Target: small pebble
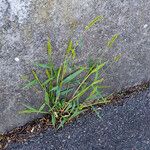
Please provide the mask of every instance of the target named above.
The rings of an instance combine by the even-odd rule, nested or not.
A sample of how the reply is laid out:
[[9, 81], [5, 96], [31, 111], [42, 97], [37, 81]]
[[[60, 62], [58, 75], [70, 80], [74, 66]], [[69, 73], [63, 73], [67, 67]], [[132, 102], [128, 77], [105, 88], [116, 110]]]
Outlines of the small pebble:
[[31, 130], [31, 134], [33, 132], [35, 128], [33, 127]]
[[69, 134], [68, 139], [70, 139], [70, 135]]
[[145, 23], [144, 28], [147, 28], [149, 26], [146, 24]]
[[16, 62], [19, 62], [19, 58], [17, 56], [15, 59]]

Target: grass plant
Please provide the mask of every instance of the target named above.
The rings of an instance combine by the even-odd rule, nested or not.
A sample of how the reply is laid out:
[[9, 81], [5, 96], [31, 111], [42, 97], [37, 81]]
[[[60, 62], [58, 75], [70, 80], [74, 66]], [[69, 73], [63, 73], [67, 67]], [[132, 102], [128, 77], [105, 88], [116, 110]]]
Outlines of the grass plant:
[[[76, 49], [78, 41], [74, 42], [70, 39], [69, 39], [67, 48], [66, 49], [63, 60], [59, 66], [56, 66], [53, 61], [53, 51], [50, 39], [48, 39], [47, 46], [48, 61], [44, 64], [40, 63], [36, 65], [44, 70], [43, 75], [47, 77], [43, 81], [39, 76], [36, 70], [32, 70], [32, 74], [34, 79], [29, 82], [25, 85], [25, 88], [32, 88], [38, 85], [39, 85], [44, 94], [43, 100], [41, 106], [38, 108], [24, 104], [23, 105], [27, 108], [19, 113], [31, 114], [32, 113], [50, 114], [51, 118], [51, 124], [58, 129], [63, 127], [67, 123], [89, 109], [90, 108], [99, 116], [98, 112], [95, 107], [96, 105], [101, 104], [105, 104], [109, 102], [106, 98], [104, 98], [102, 94], [102, 90], [106, 87], [102, 85], [104, 79], [101, 75], [101, 71], [107, 66], [107, 62], [99, 63], [90, 63], [86, 65], [80, 65], [74, 64], [74, 59], [77, 59]], [[87, 25], [84, 30], [85, 32], [91, 28], [95, 24], [103, 18], [99, 15]], [[116, 33], [109, 41], [107, 46], [111, 48], [113, 43], [114, 43], [118, 36]], [[120, 55], [115, 57], [115, 61], [118, 61]]]

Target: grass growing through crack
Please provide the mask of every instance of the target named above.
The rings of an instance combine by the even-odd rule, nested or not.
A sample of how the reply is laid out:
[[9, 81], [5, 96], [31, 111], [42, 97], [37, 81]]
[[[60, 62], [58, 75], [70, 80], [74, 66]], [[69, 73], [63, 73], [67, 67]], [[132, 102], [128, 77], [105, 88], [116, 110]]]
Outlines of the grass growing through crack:
[[[106, 66], [107, 62], [99, 63], [90, 63], [89, 65], [79, 66], [75, 65], [72, 60], [76, 58], [76, 52], [75, 50], [77, 45], [74, 46], [73, 40], [69, 40], [67, 48], [62, 62], [58, 68], [53, 62], [52, 54], [53, 52], [51, 43], [50, 38], [47, 43], [48, 62], [45, 64], [37, 64], [37, 66], [45, 70], [44, 73], [46, 75], [46, 79], [44, 81], [40, 79], [36, 71], [32, 70], [32, 72], [34, 79], [28, 83], [25, 87], [29, 88], [33, 87], [38, 84], [42, 90], [44, 94], [43, 102], [39, 108], [35, 108], [32, 106], [25, 105], [26, 109], [21, 111], [21, 113], [36, 113], [49, 114], [51, 117], [51, 123], [54, 127], [61, 128], [65, 124], [73, 119], [90, 108], [98, 115], [98, 113], [94, 106], [100, 104], [104, 104], [108, 103], [107, 99], [102, 97], [102, 89], [106, 87], [101, 84], [105, 80], [101, 76], [102, 69]], [[103, 17], [98, 16], [85, 27], [85, 31], [89, 29]], [[107, 43], [110, 48], [117, 38], [117, 34], [112, 37], [110, 41]], [[116, 60], [120, 59], [116, 57]]]

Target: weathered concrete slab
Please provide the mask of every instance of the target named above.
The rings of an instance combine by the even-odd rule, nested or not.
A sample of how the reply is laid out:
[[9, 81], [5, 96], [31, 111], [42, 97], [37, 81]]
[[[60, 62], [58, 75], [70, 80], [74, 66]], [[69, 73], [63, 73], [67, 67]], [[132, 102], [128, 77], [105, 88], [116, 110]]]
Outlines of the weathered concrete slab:
[[[57, 0], [30, 0], [26, 1], [12, 0], [0, 0], [0, 99], [1, 103], [0, 108], [0, 132], [3, 132], [16, 126], [23, 124], [35, 116], [22, 116], [17, 113], [18, 110], [23, 109], [19, 102], [30, 102], [36, 105], [40, 103], [42, 94], [37, 95], [33, 92], [23, 91], [19, 88], [22, 82], [21, 76], [28, 73], [33, 65], [34, 62], [38, 60], [43, 61], [46, 59], [46, 51], [45, 47], [47, 36], [51, 36], [51, 37], [55, 52], [55, 60], [59, 61], [65, 47], [65, 43], [69, 36], [76, 26], [79, 26], [75, 33], [75, 38], [82, 32], [81, 28], [85, 25], [92, 19], [98, 15], [103, 15], [105, 19], [102, 24], [98, 24], [84, 36], [84, 42], [85, 46], [81, 52], [79, 50], [80, 57], [79, 61], [85, 61], [88, 57], [88, 55], [95, 57], [101, 58], [101, 53], [104, 53], [105, 58], [112, 58], [112, 56], [122, 51], [126, 52], [119, 63], [117, 63], [108, 73], [112, 76], [108, 76], [108, 83], [112, 86], [112, 90], [116, 91], [126, 87], [134, 85], [146, 80], [150, 79], [150, 9], [150, 1], [148, 0], [89, 0], [65, 0], [61, 1]], [[120, 38], [111, 50], [104, 49], [107, 40], [115, 33], [120, 33]]]

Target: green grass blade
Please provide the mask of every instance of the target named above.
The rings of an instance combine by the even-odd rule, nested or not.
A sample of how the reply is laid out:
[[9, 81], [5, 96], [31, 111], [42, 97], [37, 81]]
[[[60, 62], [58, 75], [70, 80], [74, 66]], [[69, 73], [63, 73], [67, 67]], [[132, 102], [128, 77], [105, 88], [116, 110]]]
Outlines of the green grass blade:
[[61, 88], [59, 86], [56, 91], [56, 99], [58, 100], [60, 96], [61, 90]]
[[92, 109], [96, 114], [99, 119], [101, 119], [101, 118], [100, 114], [94, 106], [91, 106]]
[[54, 112], [51, 116], [51, 121], [54, 128], [56, 125], [56, 118], [54, 114]]
[[98, 22], [103, 19], [103, 16], [98, 16], [92, 20], [85, 28], [85, 32], [86, 31], [88, 30]]
[[66, 52], [66, 56], [70, 54], [70, 51], [71, 53], [73, 60], [76, 56], [75, 48], [74, 48], [72, 40], [69, 40], [68, 45]]
[[107, 43], [107, 47], [111, 48], [117, 39], [118, 39], [119, 35], [120, 34], [117, 34], [113, 35], [113, 36]]
[[72, 100], [80, 97], [84, 94], [93, 86], [104, 81], [103, 77], [102, 79], [95, 81], [90, 85], [80, 90], [80, 91], [77, 95], [76, 94]]
[[61, 122], [57, 129], [63, 128], [65, 123], [69, 120], [66, 118], [62, 118]]
[[94, 81], [91, 85], [91, 86], [95, 85], [104, 81], [104, 78], [101, 78], [101, 79]]
[[50, 106], [50, 102], [49, 95], [46, 90], [45, 92], [45, 104], [48, 106]]
[[69, 40], [68, 45], [66, 52], [67, 55], [70, 53], [73, 48], [73, 44], [72, 40]]
[[106, 64], [107, 63], [102, 63], [98, 65], [91, 71], [91, 75], [92, 74], [98, 71], [103, 68]]
[[49, 57], [51, 57], [52, 51], [52, 47], [50, 38], [48, 38], [47, 46], [47, 50]]
[[76, 55], [75, 49], [73, 49], [71, 50], [72, 54], [72, 58], [75, 59]]
[[63, 63], [61, 76], [61, 82], [64, 78], [64, 77], [66, 74], [68, 68], [66, 67], [68, 67], [68, 63], [66, 59], [68, 58], [66, 58]]
[[21, 104], [27, 108], [26, 110], [23, 110], [19, 112], [21, 114], [26, 113], [30, 114], [31, 113], [38, 113], [39, 110], [36, 109], [32, 107], [25, 104]]
[[36, 63], [35, 66], [40, 67], [46, 69], [50, 69], [51, 68], [49, 64]]
[[82, 68], [80, 69], [66, 77], [63, 81], [64, 85], [65, 84], [69, 82], [75, 78], [84, 71], [84, 68]]
[[56, 86], [52, 88], [49, 92], [56, 91], [58, 91], [56, 90], [60, 87]]
[[94, 81], [98, 80], [99, 75], [100, 77], [99, 73], [99, 69], [95, 74], [95, 76]]
[[25, 114], [38, 113], [38, 110], [34, 111], [34, 110], [27, 109], [25, 110], [19, 111], [19, 114]]
[[74, 88], [69, 88], [71, 89], [66, 89], [62, 91], [61, 90], [61, 94], [62, 96], [66, 95], [74, 90]]
[[57, 73], [57, 84], [59, 84], [60, 76], [62, 70], [62, 66], [60, 66]]
[[74, 101], [69, 103], [73, 104], [72, 105], [72, 107], [70, 111], [71, 113], [74, 112], [74, 111], [76, 107], [77, 106], [76, 101]]
[[84, 93], [88, 91], [90, 89], [91, 85], [87, 87], [80, 90], [78, 94], [73, 97], [74, 98], [70, 100], [72, 101], [76, 99], [79, 99], [83, 94], [84, 96]]
[[92, 101], [90, 102], [84, 103], [84, 108], [88, 108], [92, 106], [95, 106], [101, 104], [107, 104], [111, 102], [112, 101], [105, 99], [107, 98], [103, 98], [96, 101], [97, 102]]
[[88, 76], [85, 76], [83, 80], [74, 93], [71, 100], [69, 101], [72, 101], [76, 98], [81, 96], [82, 95], [88, 90], [89, 90], [90, 87], [94, 85], [95, 82], [94, 82], [88, 87], [83, 90], [80, 90], [82, 91], [78, 94], [77, 94], [80, 89], [91, 75], [98, 71], [105, 66], [106, 63], [103, 63], [99, 65], [95, 68], [91, 70], [93, 71], [89, 71], [91, 72], [86, 75]]
[[118, 54], [118, 55], [114, 57], [114, 61], [117, 62], [122, 58], [122, 54]]
[[40, 85], [43, 90], [44, 88], [36, 73], [33, 69], [32, 72], [32, 73], [35, 79]]
[[69, 120], [71, 120], [76, 117], [80, 115], [82, 113], [86, 111], [84, 110], [80, 111], [82, 110], [78, 110], [78, 108], [76, 108], [76, 109], [70, 117]]
[[96, 88], [100, 89], [104, 89], [112, 87], [110, 86], [99, 86]]
[[73, 102], [70, 102], [65, 110], [65, 112], [69, 112], [67, 111], [72, 108], [75, 109], [73, 108], [74, 106]]
[[45, 107], [46, 106], [45, 102], [44, 105], [43, 103], [39, 109], [39, 112], [37, 113], [41, 113]]
[[44, 83], [43, 81], [42, 86], [46, 86], [49, 82], [53, 80], [53, 78], [51, 78], [47, 79]]
[[23, 89], [27, 89], [26, 88], [28, 89], [32, 87], [37, 84], [37, 81], [35, 80], [33, 80], [31, 81], [24, 86]]
[[[39, 111], [37, 110], [35, 111], [28, 109], [24, 110], [23, 110], [18, 113], [21, 114], [26, 114], [37, 113], [38, 115]], [[40, 114], [48, 114], [48, 112], [42, 111], [40, 111]]]
[[51, 77], [51, 75], [48, 69], [46, 69], [45, 72], [49, 80]]
[[102, 99], [103, 97], [101, 93], [97, 93], [97, 94], [91, 96], [86, 99], [86, 100], [90, 100], [90, 101]]
[[90, 94], [88, 98], [87, 96], [87, 99], [85, 100], [87, 100], [97, 92], [97, 86], [95, 87], [93, 87], [93, 89]]
[[28, 109], [35, 111], [39, 111], [38, 110], [28, 105], [25, 104], [21, 104], [24, 106]]

